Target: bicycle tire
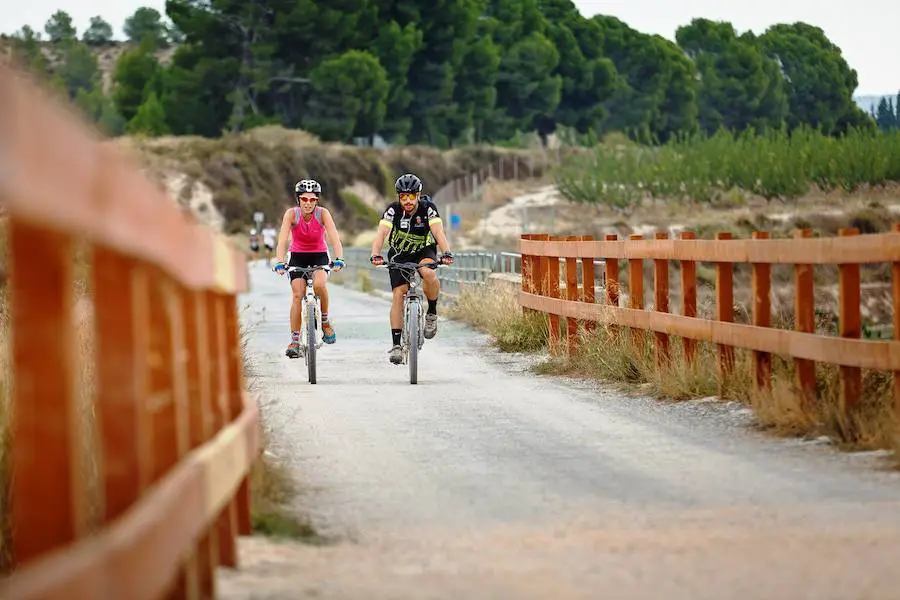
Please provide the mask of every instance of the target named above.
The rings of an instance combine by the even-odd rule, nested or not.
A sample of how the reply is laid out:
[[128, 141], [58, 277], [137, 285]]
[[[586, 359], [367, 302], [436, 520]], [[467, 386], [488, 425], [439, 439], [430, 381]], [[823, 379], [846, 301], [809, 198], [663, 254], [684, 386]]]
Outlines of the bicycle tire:
[[316, 384], [316, 304], [308, 302], [306, 307], [307, 317], [307, 361], [309, 384]]
[[408, 350], [409, 354], [408, 359], [410, 384], [417, 384], [417, 378], [418, 354], [419, 346], [418, 342], [419, 334], [419, 312], [421, 308], [418, 302], [411, 302], [408, 307], [407, 317], [408, 337]]

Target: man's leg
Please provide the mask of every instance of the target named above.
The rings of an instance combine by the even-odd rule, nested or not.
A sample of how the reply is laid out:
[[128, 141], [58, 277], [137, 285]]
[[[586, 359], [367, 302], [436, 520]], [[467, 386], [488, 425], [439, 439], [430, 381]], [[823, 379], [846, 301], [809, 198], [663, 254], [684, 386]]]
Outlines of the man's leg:
[[306, 280], [302, 277], [297, 277], [291, 280], [292, 300], [290, 314], [291, 341], [285, 353], [289, 358], [298, 358], [300, 350], [300, 330], [302, 323], [302, 300], [306, 290]]
[[313, 285], [315, 292], [319, 298], [321, 307], [322, 321], [323, 341], [330, 344], [336, 342], [336, 335], [329, 321], [329, 299], [327, 285], [327, 273], [321, 270], [314, 273]]
[[409, 286], [401, 271], [392, 268], [389, 272], [390, 281], [392, 288], [392, 300], [390, 312], [390, 321], [392, 341], [392, 347], [390, 353], [390, 361], [395, 364], [400, 364], [402, 360], [402, 355], [400, 345], [402, 333], [404, 296], [408, 290]]
[[[437, 276], [436, 270], [429, 268], [421, 268], [418, 270], [423, 280], [423, 290], [428, 302], [428, 306], [425, 317], [424, 336], [427, 340], [433, 338], [437, 332], [437, 303], [440, 291], [440, 282]], [[420, 260], [420, 264], [433, 263], [437, 261], [429, 256]]]

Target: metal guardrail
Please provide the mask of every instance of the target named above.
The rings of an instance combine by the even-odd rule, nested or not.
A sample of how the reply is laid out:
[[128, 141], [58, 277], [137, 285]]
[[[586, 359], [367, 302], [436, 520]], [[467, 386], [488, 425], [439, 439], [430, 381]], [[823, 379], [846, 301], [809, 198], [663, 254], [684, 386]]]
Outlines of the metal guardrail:
[[[514, 252], [467, 251], [454, 253], [454, 263], [451, 267], [437, 270], [442, 292], [457, 297], [465, 285], [479, 285], [485, 283], [492, 274], [501, 273], [521, 276], [521, 254]], [[385, 291], [390, 291], [389, 279], [386, 271], [377, 269], [369, 263], [370, 249], [362, 247], [344, 247], [344, 253], [347, 264], [347, 273], [358, 273], [362, 270], [368, 273], [370, 283], [376, 287]], [[605, 284], [605, 260], [594, 260], [595, 270], [600, 288]], [[565, 270], [565, 259], [560, 259], [561, 268]]]

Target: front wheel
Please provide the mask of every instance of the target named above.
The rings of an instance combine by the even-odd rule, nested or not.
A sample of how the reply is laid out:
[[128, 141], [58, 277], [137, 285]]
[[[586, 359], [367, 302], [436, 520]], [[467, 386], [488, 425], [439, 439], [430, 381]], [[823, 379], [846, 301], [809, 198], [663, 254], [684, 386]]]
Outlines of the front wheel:
[[419, 347], [417, 342], [420, 334], [419, 327], [420, 320], [419, 315], [421, 308], [418, 302], [412, 302], [408, 305], [407, 314], [408, 342], [408, 359], [410, 383], [417, 384], [417, 362]]
[[307, 346], [307, 351], [306, 353], [308, 370], [309, 384], [316, 384], [316, 303], [313, 301], [307, 301], [306, 306]]

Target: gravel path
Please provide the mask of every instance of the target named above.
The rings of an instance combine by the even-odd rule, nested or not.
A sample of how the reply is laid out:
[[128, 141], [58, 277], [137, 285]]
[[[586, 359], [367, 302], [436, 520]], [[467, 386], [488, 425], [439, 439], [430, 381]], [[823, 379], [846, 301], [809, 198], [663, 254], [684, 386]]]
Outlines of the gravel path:
[[289, 465], [304, 489], [296, 509], [310, 516], [318, 531], [336, 541], [321, 548], [255, 538], [241, 541], [241, 570], [220, 573], [222, 598], [598, 598], [607, 595], [617, 598], [896, 598], [900, 575], [894, 563], [900, 554], [900, 474], [884, 471], [878, 456], [838, 454], [815, 444], [764, 437], [746, 426], [752, 417], [740, 406], [717, 402], [662, 403], [640, 398], [625, 398], [599, 385], [525, 373], [531, 359], [492, 352], [485, 339], [460, 325], [442, 320], [437, 338], [427, 341], [420, 359], [419, 386], [408, 385], [406, 368], [388, 363], [387, 301], [332, 285], [333, 318], [339, 342], [320, 351], [318, 385], [306, 383], [304, 362], [284, 358], [289, 293], [284, 281], [254, 264], [253, 291], [244, 298], [244, 322], [253, 326], [250, 344], [274, 456]]

